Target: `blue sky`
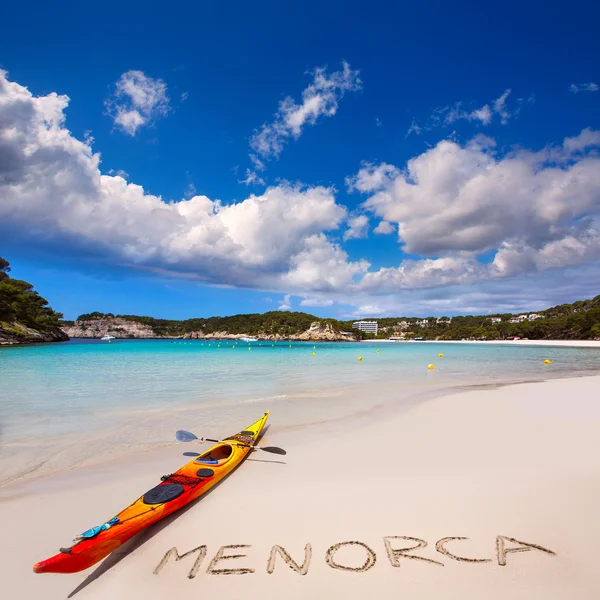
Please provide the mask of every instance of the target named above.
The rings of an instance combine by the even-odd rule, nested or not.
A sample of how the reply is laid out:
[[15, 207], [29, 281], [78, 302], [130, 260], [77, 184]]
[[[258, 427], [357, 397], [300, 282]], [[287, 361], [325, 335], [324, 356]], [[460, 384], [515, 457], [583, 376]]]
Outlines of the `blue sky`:
[[14, 276], [29, 280], [67, 319], [92, 310], [176, 318], [291, 308], [325, 316], [432, 315], [535, 309], [600, 293], [600, 115], [600, 56], [596, 28], [600, 12], [597, 3], [503, 3], [501, 7], [475, 3], [306, 2], [288, 7], [279, 2], [162, 4], [106, 2], [101, 6], [76, 4], [5, 7], [0, 32], [0, 186], [0, 254], [11, 262]]

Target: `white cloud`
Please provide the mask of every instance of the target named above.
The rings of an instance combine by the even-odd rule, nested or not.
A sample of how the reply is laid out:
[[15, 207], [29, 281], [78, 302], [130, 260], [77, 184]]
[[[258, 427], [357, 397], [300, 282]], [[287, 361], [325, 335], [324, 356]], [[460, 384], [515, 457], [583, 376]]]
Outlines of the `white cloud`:
[[250, 145], [253, 151], [263, 159], [270, 159], [277, 158], [282, 151], [285, 144], [289, 138], [297, 139], [306, 125], [314, 125], [320, 116], [330, 117], [336, 114], [339, 100], [348, 92], [361, 89], [362, 83], [359, 77], [359, 72], [351, 69], [349, 64], [344, 61], [342, 70], [333, 72], [329, 76], [325, 68], [315, 68], [313, 81], [302, 93], [302, 102], [298, 105], [290, 96], [282, 100], [272, 122], [263, 124], [261, 128], [255, 132], [250, 141]]
[[600, 131], [586, 128], [577, 136], [564, 138], [563, 147], [567, 154], [568, 155], [584, 151], [591, 147], [596, 147], [600, 146]]
[[277, 310], [283, 311], [287, 311], [291, 310], [291, 300], [290, 295], [285, 295], [279, 306]]
[[185, 198], [189, 199], [197, 195], [197, 191], [195, 186], [193, 182], [190, 182], [186, 188], [185, 192], [184, 193]]
[[406, 137], [413, 133], [419, 135], [424, 131], [428, 131], [441, 126], [447, 126], [457, 121], [462, 120], [477, 122], [482, 125], [486, 126], [492, 123], [494, 116], [498, 116], [500, 120], [501, 124], [505, 125], [511, 117], [513, 113], [507, 108], [507, 100], [512, 90], [507, 89], [500, 97], [478, 108], [471, 110], [464, 109], [464, 102], [458, 102], [453, 105], [436, 109], [423, 125], [419, 125], [414, 118], [407, 132]]
[[331, 299], [319, 297], [306, 297], [300, 302], [300, 306], [307, 307], [325, 307], [332, 306], [334, 302]]
[[[581, 296], [596, 286], [600, 272], [600, 132], [590, 129], [539, 151], [520, 150], [499, 154], [491, 137], [480, 136], [463, 145], [446, 139], [401, 166], [365, 164], [348, 182], [349, 188], [368, 195], [359, 210], [382, 220], [376, 229], [396, 228], [404, 251], [424, 257], [389, 262], [393, 265], [371, 271], [369, 261], [351, 259], [342, 246], [331, 239], [348, 220], [348, 210], [336, 202], [334, 189], [321, 186], [308, 187], [283, 183], [229, 205], [199, 194], [177, 202], [167, 202], [117, 174], [102, 175], [99, 154], [67, 131], [64, 112], [70, 99], [56, 94], [38, 97], [0, 73], [0, 236], [42, 248], [51, 256], [57, 245], [61, 252], [100, 257], [115, 264], [124, 264], [222, 285], [263, 289], [326, 301], [389, 309], [410, 298], [413, 307], [445, 308], [449, 298], [455, 298], [455, 312], [483, 306], [497, 292], [506, 306], [515, 306], [529, 298], [558, 298], [563, 292], [552, 281]], [[479, 254], [489, 252], [494, 260], [478, 261]]]
[[[119, 176], [102, 175], [99, 169], [100, 157], [90, 146], [74, 138], [66, 128], [64, 112], [70, 99], [56, 94], [34, 98], [27, 89], [6, 79], [5, 72], [0, 75], [0, 229], [11, 230], [32, 244], [69, 248], [110, 258], [114, 261], [198, 276], [205, 281], [240, 286], [281, 289], [282, 278], [292, 274], [297, 278], [299, 268], [308, 269], [306, 262], [317, 235], [323, 251], [336, 251], [323, 232], [336, 230], [346, 219], [347, 209], [336, 203], [333, 189], [285, 184], [269, 188], [260, 195], [251, 195], [236, 204], [227, 204], [199, 195], [177, 202], [167, 202]], [[322, 271], [325, 286], [337, 276]]]
[[597, 83], [589, 82], [590, 83], [576, 84], [571, 84], [569, 90], [574, 93], [583, 92], [594, 92], [599, 91], [600, 87]]
[[[129, 174], [123, 170], [120, 169], [118, 170], [111, 169], [108, 171], [108, 175], [118, 176], [124, 178], [122, 179], [127, 179], [129, 176]], [[86, 144], [88, 143], [86, 139]]]
[[282, 284], [297, 290], [316, 292], [335, 292], [352, 289], [356, 280], [360, 279], [367, 271], [370, 265], [366, 260], [349, 261], [347, 253], [338, 245], [332, 243], [321, 233], [304, 239], [304, 249], [290, 260], [290, 269], [281, 279]]
[[395, 229], [393, 225], [390, 223], [386, 221], [380, 221], [380, 223], [373, 229], [374, 233], [379, 234], [387, 235], [388, 234], [394, 233]]
[[256, 171], [261, 171], [265, 170], [266, 167], [263, 161], [262, 161], [254, 154], [250, 154], [249, 156], [252, 163]]
[[500, 97], [493, 102], [493, 113], [498, 114], [500, 117], [502, 124], [506, 124], [511, 115], [506, 106], [506, 101], [511, 91], [510, 89], [507, 89]]
[[[129, 135], [134, 136], [140, 127], [153, 123], [157, 119], [167, 115], [170, 109], [166, 83], [160, 79], [154, 79], [137, 70], [131, 70], [122, 74], [115, 87], [115, 92], [105, 103], [107, 112], [113, 119], [116, 126]], [[182, 100], [186, 99], [182, 95]]]
[[415, 135], [420, 135], [424, 129], [413, 119], [409, 128], [405, 136], [406, 139], [409, 136], [413, 133], [417, 134]]
[[349, 228], [343, 233], [343, 240], [366, 238], [368, 234], [369, 218], [364, 215], [358, 215], [358, 216], [348, 219], [347, 223]]
[[245, 179], [241, 180], [240, 183], [244, 183], [246, 185], [265, 185], [265, 180], [261, 177], [255, 172], [247, 168], [245, 173], [246, 175]]
[[341, 296], [338, 301], [343, 308], [340, 317], [346, 319], [379, 316], [412, 316], [427, 317], [432, 315], [481, 314], [535, 311], [566, 302], [593, 297], [598, 294], [597, 283], [600, 279], [600, 263], [590, 264], [505, 279], [491, 279], [466, 285], [453, 285], [403, 290], [401, 294], [379, 293], [371, 291], [356, 292], [350, 297]]
[[349, 191], [369, 192], [385, 186], [386, 182], [398, 176], [400, 172], [398, 168], [392, 165], [386, 163], [382, 163], [376, 166], [372, 163], [365, 162], [356, 176], [352, 177], [347, 177], [345, 181]]
[[[585, 128], [577, 137], [566, 138], [561, 146], [546, 148], [539, 152], [519, 150], [500, 157], [495, 154], [493, 140], [481, 136], [464, 146], [445, 140], [409, 161], [404, 171], [385, 163], [379, 165], [365, 164], [358, 174], [348, 182], [351, 188], [371, 195], [361, 206], [386, 222], [397, 224], [399, 240], [405, 252], [425, 257], [418, 260], [403, 260], [399, 266], [368, 273], [355, 287], [364, 291], [391, 292], [395, 290], [466, 283], [517, 276], [592, 262], [600, 260], [600, 157], [590, 149], [600, 146], [600, 132]], [[476, 259], [479, 254], [496, 250], [492, 263], [482, 264]]]
[[441, 257], [460, 253], [474, 255], [494, 249], [502, 249], [504, 243], [515, 241], [538, 249], [563, 238], [583, 235], [585, 224], [577, 220], [600, 210], [600, 159], [593, 155], [582, 154], [582, 150], [600, 144], [600, 132], [585, 129], [578, 137], [566, 139], [562, 147], [549, 147], [539, 152], [520, 150], [501, 157], [496, 156], [490, 142], [485, 143], [479, 138], [477, 143], [463, 146], [446, 140], [409, 161], [403, 172], [387, 164], [365, 165], [351, 181], [351, 187], [372, 194], [362, 207], [384, 220], [398, 224], [399, 236], [406, 252], [433, 257]]

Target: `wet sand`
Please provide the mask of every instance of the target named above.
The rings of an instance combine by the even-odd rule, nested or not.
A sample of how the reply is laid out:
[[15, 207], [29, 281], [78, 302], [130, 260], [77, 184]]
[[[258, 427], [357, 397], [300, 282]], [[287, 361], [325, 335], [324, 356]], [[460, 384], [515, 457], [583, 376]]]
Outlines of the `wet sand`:
[[187, 460], [181, 453], [195, 447], [176, 445], [4, 489], [0, 498], [0, 529], [3, 533], [0, 568], [4, 591], [9, 599], [74, 598], [149, 600], [167, 597], [248, 598], [349, 598], [380, 597], [488, 599], [595, 599], [600, 597], [600, 581], [596, 567], [600, 522], [596, 514], [600, 501], [600, 377], [594, 376], [471, 390], [415, 404], [375, 420], [366, 414], [342, 421], [279, 428], [275, 409], [263, 444], [282, 446], [289, 452], [283, 457], [256, 452], [216, 490], [187, 509], [155, 526], [93, 568], [75, 575], [34, 575], [30, 566], [68, 544], [75, 534], [104, 521]]

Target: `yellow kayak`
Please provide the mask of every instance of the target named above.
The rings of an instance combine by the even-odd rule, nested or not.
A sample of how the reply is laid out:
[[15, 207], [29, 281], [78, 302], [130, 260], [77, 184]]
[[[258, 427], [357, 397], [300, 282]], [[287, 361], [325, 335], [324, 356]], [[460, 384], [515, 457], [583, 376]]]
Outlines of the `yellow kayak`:
[[235, 469], [252, 450], [269, 416], [269, 410], [260, 419], [239, 433], [219, 442], [172, 474], [161, 477], [161, 483], [147, 492], [110, 520], [85, 532], [76, 538], [70, 548], [61, 548], [58, 554], [33, 566], [35, 573], [71, 573], [80, 571], [93, 565], [111, 553], [142, 530], [200, 497]]

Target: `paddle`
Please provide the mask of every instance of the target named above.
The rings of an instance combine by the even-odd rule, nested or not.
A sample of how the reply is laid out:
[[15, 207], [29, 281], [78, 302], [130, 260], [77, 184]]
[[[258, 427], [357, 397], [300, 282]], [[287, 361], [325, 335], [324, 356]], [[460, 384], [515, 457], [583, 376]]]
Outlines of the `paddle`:
[[253, 449], [261, 450], [267, 452], [282, 455], [286, 455], [286, 451], [283, 448], [266, 446], [264, 447], [251, 445], [241, 444], [232, 440], [219, 440], [207, 438], [200, 438], [191, 432], [184, 430], [178, 430], [176, 433], [176, 439], [181, 442], [190, 442], [195, 440], [217, 443], [230, 441], [232, 443], [243, 446], [246, 445]]

